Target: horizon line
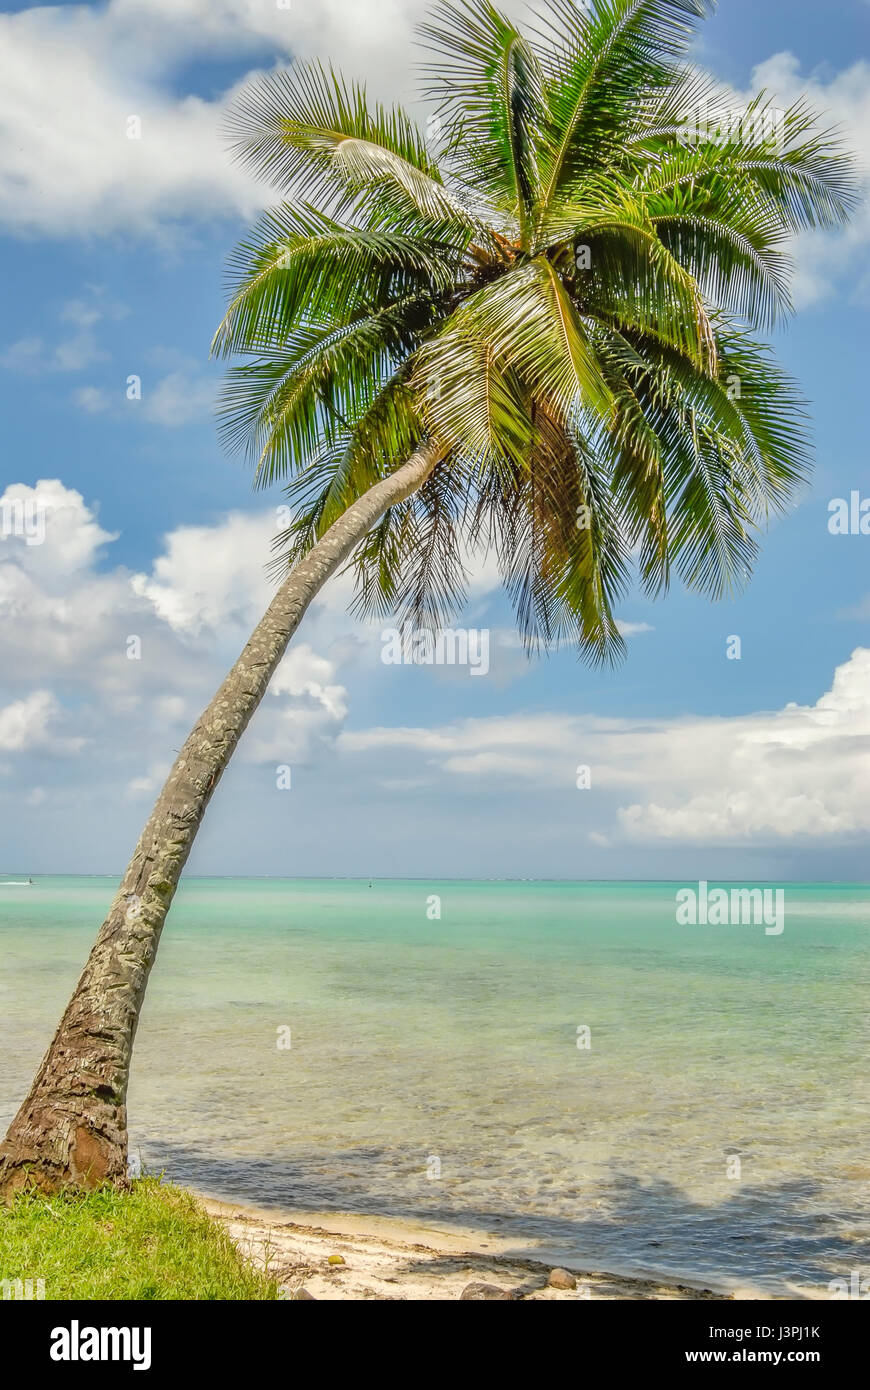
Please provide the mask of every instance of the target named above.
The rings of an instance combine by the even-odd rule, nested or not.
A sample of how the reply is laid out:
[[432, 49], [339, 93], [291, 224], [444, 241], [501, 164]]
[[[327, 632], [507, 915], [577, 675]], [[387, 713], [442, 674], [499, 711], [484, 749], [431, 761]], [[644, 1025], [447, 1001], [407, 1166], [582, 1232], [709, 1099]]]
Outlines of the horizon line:
[[[693, 876], [656, 878], [640, 877], [577, 878], [550, 876], [506, 876], [502, 875], [472, 876], [441, 874], [407, 876], [367, 874], [339, 875], [226, 874], [187, 874], [179, 881], [179, 888], [184, 882], [225, 881], [239, 880], [249, 882], [268, 881], [291, 882], [419, 882], [448, 881], [468, 883], [556, 883], [589, 884], [670, 883], [695, 882], [747, 884], [750, 879], [746, 876], [739, 878], [715, 877], [704, 879]], [[870, 887], [870, 880], [826, 879], [775, 879], [753, 878], [752, 883], [789, 884], [797, 886], [825, 885], [831, 886]], [[121, 875], [110, 873], [61, 873], [37, 871], [36, 877], [43, 879], [78, 878], [121, 879]], [[0, 879], [20, 871], [0, 871]], [[31, 880], [34, 876], [31, 870], [27, 875]], [[18, 884], [8, 886], [30, 886]]]

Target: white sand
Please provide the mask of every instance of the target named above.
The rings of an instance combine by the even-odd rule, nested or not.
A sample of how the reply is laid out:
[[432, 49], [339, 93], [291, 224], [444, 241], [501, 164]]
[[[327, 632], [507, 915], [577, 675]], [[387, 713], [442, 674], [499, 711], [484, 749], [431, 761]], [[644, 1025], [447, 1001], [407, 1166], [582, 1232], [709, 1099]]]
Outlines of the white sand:
[[[287, 1298], [303, 1287], [316, 1299], [456, 1300], [469, 1283], [487, 1283], [512, 1292], [515, 1297], [546, 1300], [587, 1299], [632, 1300], [728, 1299], [742, 1294], [651, 1279], [572, 1270], [578, 1283], [575, 1289], [548, 1288], [547, 1279], [553, 1266], [567, 1267], [533, 1242], [518, 1252], [517, 1241], [493, 1234], [364, 1215], [307, 1212], [277, 1213], [202, 1198], [207, 1212], [222, 1222], [245, 1256], [277, 1278]], [[345, 1263], [329, 1265], [329, 1256], [340, 1256]]]

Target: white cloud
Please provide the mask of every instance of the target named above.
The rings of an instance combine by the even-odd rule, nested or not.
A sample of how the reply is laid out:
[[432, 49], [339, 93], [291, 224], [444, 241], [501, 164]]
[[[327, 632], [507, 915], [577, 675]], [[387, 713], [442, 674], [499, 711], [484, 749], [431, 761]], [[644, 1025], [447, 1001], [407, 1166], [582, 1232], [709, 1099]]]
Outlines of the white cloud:
[[155, 797], [162, 785], [171, 768], [171, 764], [166, 759], [152, 763], [146, 773], [130, 779], [126, 789], [126, 796], [130, 799], [142, 797]]
[[305, 764], [314, 757], [319, 747], [324, 748], [333, 744], [337, 728], [334, 716], [321, 705], [298, 701], [291, 709], [278, 710], [262, 705], [240, 750], [241, 761], [279, 766]]
[[573, 787], [577, 764], [590, 765], [593, 787], [609, 793], [614, 813], [613, 831], [628, 840], [710, 845], [761, 844], [866, 835], [870, 828], [870, 805], [865, 794], [870, 768], [870, 649], [860, 648], [836, 670], [831, 688], [812, 706], [787, 705], [783, 710], [742, 716], [646, 720], [606, 719], [594, 715], [540, 714], [471, 719], [435, 728], [375, 728], [344, 732], [337, 742], [344, 753], [376, 754], [380, 764], [392, 757], [405, 775], [414, 775], [413, 753], [423, 767], [484, 783], [507, 778], [553, 790]]
[[0, 366], [12, 370], [35, 372], [40, 371], [40, 365], [44, 358], [45, 346], [42, 337], [31, 335], [20, 339], [8, 346], [0, 356]]
[[60, 316], [61, 320], [75, 323], [80, 329], [87, 329], [93, 327], [103, 316], [102, 310], [94, 302], [83, 299], [75, 299], [67, 303], [62, 310]]
[[47, 345], [40, 335], [27, 335], [8, 346], [0, 355], [0, 367], [31, 374], [80, 371], [99, 361], [105, 360], [106, 354], [100, 349], [93, 329], [102, 320], [123, 318], [128, 311], [125, 305], [107, 299], [101, 286], [88, 286], [86, 296], [68, 301], [57, 316], [61, 322], [74, 324], [78, 331], [70, 337], [63, 338], [54, 345]]
[[251, 624], [263, 613], [274, 589], [265, 572], [271, 540], [276, 528], [275, 513], [252, 516], [232, 513], [219, 527], [191, 526], [178, 528], [166, 538], [166, 550], [156, 561], [151, 575], [137, 574], [132, 577], [132, 591], [149, 601], [162, 619], [178, 633], [195, 636], [207, 629], [213, 631], [228, 625]]
[[[870, 62], [860, 60], [826, 80], [816, 75], [802, 73], [799, 59], [787, 50], [773, 56], [752, 70], [750, 91], [765, 89], [777, 107], [786, 107], [802, 95], [827, 118], [822, 124], [827, 128], [839, 125], [844, 143], [857, 157], [863, 176], [865, 194], [870, 195]], [[807, 232], [797, 238], [792, 249], [796, 264], [795, 299], [800, 308], [818, 302], [832, 293], [838, 279], [846, 280], [850, 294], [870, 293], [870, 280], [865, 267], [867, 245], [870, 241], [870, 197], [866, 198], [845, 229], [834, 232]], [[864, 274], [863, 284], [856, 278], [862, 270]]]
[[77, 752], [84, 741], [80, 738], [61, 738], [54, 732], [53, 727], [62, 716], [61, 708], [52, 693], [46, 690], [36, 690], [23, 699], [13, 702], [0, 710], [0, 751], [18, 753], [42, 750], [63, 754]]
[[308, 643], [302, 642], [289, 648], [270, 685], [270, 695], [277, 696], [288, 694], [295, 697], [304, 695], [318, 703], [334, 720], [342, 720], [347, 713], [346, 692], [343, 687], [334, 683], [336, 668], [335, 663], [315, 653]]
[[[9, 484], [0, 498], [0, 508], [25, 509], [28, 515], [43, 520], [45, 538], [38, 544], [29, 544], [25, 536], [11, 534], [0, 543], [0, 573], [5, 569], [4, 562], [14, 558], [14, 566], [24, 574], [39, 574], [43, 583], [52, 588], [60, 580], [64, 585], [71, 574], [90, 568], [102, 546], [117, 538], [100, 527], [95, 514], [85, 503], [81, 494], [64, 486], [59, 479], [43, 479], [33, 487], [23, 484]], [[14, 584], [14, 577], [9, 573], [7, 583]]]
[[[428, 0], [320, 0], [315, 4], [269, 0], [110, 0], [106, 6], [74, 5], [32, 8], [0, 16], [0, 127], [5, 131], [0, 160], [0, 222], [13, 231], [69, 235], [127, 231], [164, 236], [183, 219], [200, 220], [224, 215], [250, 217], [273, 195], [232, 161], [219, 127], [227, 103], [257, 69], [298, 58], [319, 58], [366, 82], [372, 96], [414, 105], [417, 93], [414, 66], [425, 55], [415, 44], [414, 27], [429, 9]], [[755, 68], [750, 88], [768, 87], [783, 104], [802, 91], [840, 122], [859, 154], [870, 150], [870, 66], [862, 60], [828, 79], [802, 74], [795, 55], [781, 51]], [[832, 276], [851, 265], [856, 249], [870, 237], [870, 211], [865, 210], [849, 232], [805, 238], [799, 244], [799, 291], [804, 302], [826, 294]], [[231, 59], [250, 71], [212, 101], [178, 89], [177, 74], [190, 64]], [[507, 9], [527, 17], [527, 6], [512, 0]], [[139, 138], [129, 138], [131, 117], [140, 121]]]
[[[541, 810], [562, 794], [577, 811], [576, 835], [600, 849], [628, 842], [657, 846], [842, 844], [867, 836], [870, 825], [866, 788], [870, 764], [870, 650], [859, 648], [836, 672], [830, 688], [816, 703], [739, 716], [644, 720], [568, 712], [519, 712], [418, 727], [346, 727], [360, 679], [381, 699], [393, 674], [380, 663], [377, 626], [355, 624], [344, 612], [351, 581], [346, 575], [329, 586], [307, 614], [301, 640], [291, 646], [241, 747], [239, 764], [296, 765], [341, 760], [349, 780], [399, 799], [426, 785], [434, 796], [481, 798], [504, 807], [514, 795], [523, 806], [536, 791]], [[24, 804], [34, 782], [28, 755], [71, 754], [88, 744], [88, 787], [105, 786], [109, 797], [134, 803], [156, 792], [172, 756], [240, 650], [274, 590], [265, 573], [275, 513], [230, 514], [212, 525], [176, 528], [149, 570], [135, 575], [109, 561], [112, 538], [79, 493], [50, 480], [8, 488], [3, 497], [45, 505], [46, 541], [36, 547], [15, 536], [0, 544], [0, 612], [6, 657], [0, 676], [0, 750], [4, 755], [4, 786], [18, 777], [18, 796]], [[52, 773], [40, 771], [39, 782], [50, 807], [57, 804]], [[579, 764], [591, 767], [592, 790], [576, 789]], [[141, 659], [127, 658], [132, 634], [140, 640]]]
[[[249, 181], [230, 165], [217, 134], [217, 107], [193, 97], [176, 99], [162, 86], [159, 57], [161, 30], [153, 15], [146, 39], [142, 16], [128, 18], [124, 6], [116, 3], [101, 11], [87, 7], [30, 10], [0, 18], [0, 123], [6, 133], [0, 176], [0, 218], [12, 230], [70, 234], [114, 231], [118, 229], [154, 230], [162, 218], [233, 213], [253, 206]], [[208, 49], [192, 37], [176, 49], [179, 59]], [[142, 120], [142, 139], [127, 139], [127, 121], [132, 114]], [[171, 24], [163, 32], [164, 42], [173, 33]]]
[[76, 405], [87, 413], [92, 414], [104, 413], [110, 409], [111, 402], [108, 394], [104, 389], [92, 386], [86, 386], [77, 389], [73, 394], [73, 399]]
[[182, 426], [210, 416], [214, 409], [215, 385], [212, 379], [200, 377], [193, 371], [178, 371], [170, 373], [159, 380], [153, 390], [143, 393], [142, 414], [151, 422], [169, 427]]
[[88, 329], [83, 329], [77, 334], [58, 343], [53, 347], [48, 346], [40, 336], [26, 336], [9, 345], [0, 356], [0, 366], [10, 370], [36, 374], [51, 372], [70, 372], [82, 370], [96, 362], [104, 359], [105, 355], [98, 347], [94, 334]]
[[52, 359], [58, 371], [80, 371], [96, 362], [105, 359], [106, 354], [98, 348], [94, 334], [88, 329], [83, 329], [74, 336], [56, 345], [53, 350]]
[[[214, 692], [266, 608], [275, 588], [265, 572], [276, 522], [274, 510], [246, 516], [233, 513], [210, 526], [182, 527], [169, 534], [150, 572], [133, 575], [121, 566], [107, 566], [104, 548], [117, 538], [104, 530], [80, 494], [56, 480], [42, 480], [33, 489], [22, 484], [9, 486], [0, 501], [41, 507], [46, 527], [42, 544], [28, 547], [25, 536], [11, 536], [0, 544], [0, 620], [4, 635], [4, 665], [0, 673], [0, 751], [41, 750], [71, 753], [88, 740], [94, 771], [133, 799], [155, 793], [168, 770], [167, 754], [177, 747]], [[341, 664], [356, 657], [352, 622], [340, 610], [347, 589], [342, 582], [339, 596], [313, 605], [306, 622], [306, 640], [291, 648], [275, 677], [267, 700], [255, 716], [239, 760], [246, 762], [302, 762], [331, 743], [347, 716], [348, 693], [338, 674]], [[75, 725], [73, 738], [65, 737], [65, 724]]]
[[[264, 201], [264, 190], [231, 161], [218, 127], [225, 101], [176, 94], [174, 77], [186, 64], [210, 59], [269, 64], [275, 57], [318, 56], [367, 79], [374, 95], [392, 96], [407, 85], [413, 21], [425, 9], [424, 0], [318, 0], [317, 4], [278, 5], [274, 0], [112, 0], [103, 8], [81, 5], [30, 9], [0, 16], [0, 127], [4, 132], [0, 169], [0, 221], [14, 231], [72, 235], [131, 229], [137, 233], [158, 232], [162, 224], [225, 215], [250, 216]], [[141, 138], [127, 138], [131, 116], [141, 123]]]
[[202, 363], [173, 349], [158, 346], [143, 355], [147, 366], [144, 376], [138, 372], [140, 396], [128, 398], [125, 387], [119, 383], [113, 397], [106, 388], [89, 385], [81, 388], [73, 394], [74, 403], [89, 414], [97, 414], [111, 411], [116, 419], [133, 420], [137, 418], [168, 428], [176, 428], [208, 419], [215, 411], [216, 377], [205, 372]]

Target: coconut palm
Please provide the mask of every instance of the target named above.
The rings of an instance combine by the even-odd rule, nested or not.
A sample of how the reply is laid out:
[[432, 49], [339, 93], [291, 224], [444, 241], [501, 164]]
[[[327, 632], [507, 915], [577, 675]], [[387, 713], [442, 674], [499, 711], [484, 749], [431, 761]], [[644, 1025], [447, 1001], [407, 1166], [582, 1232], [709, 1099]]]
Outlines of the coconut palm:
[[377, 105], [328, 67], [300, 64], [255, 80], [231, 111], [232, 136], [241, 159], [284, 195], [233, 255], [228, 310], [214, 342], [218, 354], [243, 356], [229, 371], [220, 409], [227, 440], [251, 453], [257, 485], [286, 484], [294, 520], [276, 543], [281, 582], [266, 614], [182, 749], [154, 808], [53, 1041], [0, 1152], [0, 1184], [8, 1194], [31, 1180], [42, 1189], [125, 1180], [126, 1092], [135, 1029], [165, 917], [210, 797], [309, 604], [332, 574], [349, 564], [357, 575], [356, 610], [438, 626], [462, 604], [470, 556], [482, 546], [494, 551], [526, 643], [543, 649], [567, 641], [594, 663], [623, 655], [614, 608], [632, 578], [650, 596], [665, 592], [674, 573], [688, 587], [718, 599], [746, 584], [765, 520], [788, 507], [809, 468], [805, 412], [798, 392], [759, 340], [790, 311], [787, 243], [793, 232], [843, 223], [855, 198], [850, 159], [803, 101], [778, 114], [761, 94], [740, 124], [728, 118], [728, 96], [685, 62], [695, 23], [710, 9], [705, 0], [553, 0], [522, 31], [485, 0], [438, 3], [421, 33], [428, 51], [424, 92], [433, 113], [427, 139], [404, 110]]

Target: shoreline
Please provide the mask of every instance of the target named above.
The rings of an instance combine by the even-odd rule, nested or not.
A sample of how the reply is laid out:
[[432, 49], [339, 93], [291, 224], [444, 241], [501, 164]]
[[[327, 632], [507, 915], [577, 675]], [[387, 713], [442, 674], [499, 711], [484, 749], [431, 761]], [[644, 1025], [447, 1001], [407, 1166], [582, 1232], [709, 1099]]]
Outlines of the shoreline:
[[[473, 1283], [502, 1291], [501, 1297], [547, 1301], [570, 1299], [607, 1300], [729, 1301], [737, 1299], [769, 1300], [778, 1296], [755, 1289], [733, 1288], [672, 1276], [639, 1275], [586, 1269], [554, 1257], [540, 1241], [518, 1249], [517, 1240], [482, 1230], [429, 1224], [424, 1221], [352, 1213], [265, 1209], [197, 1194], [207, 1213], [221, 1224], [248, 1260], [277, 1278], [284, 1298], [310, 1297], [319, 1300], [456, 1300]], [[574, 1287], [550, 1287], [548, 1282], [552, 1269], [567, 1270], [576, 1282]], [[481, 1298], [500, 1296], [494, 1293], [470, 1295]]]

